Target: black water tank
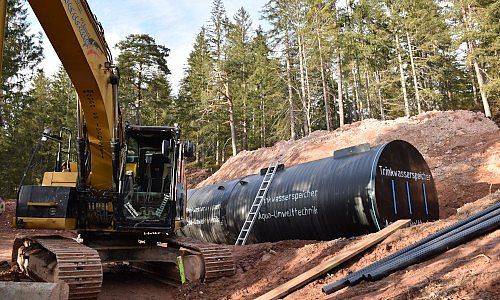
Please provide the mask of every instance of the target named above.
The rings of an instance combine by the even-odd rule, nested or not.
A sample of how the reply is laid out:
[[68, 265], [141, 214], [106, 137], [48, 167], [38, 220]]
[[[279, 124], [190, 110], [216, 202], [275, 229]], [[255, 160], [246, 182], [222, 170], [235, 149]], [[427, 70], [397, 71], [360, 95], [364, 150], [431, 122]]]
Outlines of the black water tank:
[[[247, 243], [267, 242], [291, 239], [324, 240], [354, 236], [378, 231], [395, 220], [409, 218], [418, 223], [438, 219], [439, 213], [437, 194], [434, 182], [428, 166], [422, 156], [415, 147], [404, 141], [396, 140], [371, 148], [366, 144], [337, 151], [331, 157], [297, 165], [277, 171], [267, 193]], [[182, 234], [209, 242], [234, 244], [262, 182], [264, 174], [255, 174], [243, 178], [188, 191], [187, 220], [189, 224], [182, 229]]]

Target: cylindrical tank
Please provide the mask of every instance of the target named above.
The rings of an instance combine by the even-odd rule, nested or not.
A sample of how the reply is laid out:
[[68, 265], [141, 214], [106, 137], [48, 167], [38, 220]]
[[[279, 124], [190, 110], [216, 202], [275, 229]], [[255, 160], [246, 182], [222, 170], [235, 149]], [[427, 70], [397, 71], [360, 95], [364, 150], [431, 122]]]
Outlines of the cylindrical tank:
[[[268, 190], [248, 239], [247, 243], [268, 242], [290, 239], [328, 240], [340, 237], [349, 237], [377, 231], [398, 219], [411, 218], [415, 224], [438, 219], [439, 213], [437, 194], [434, 182], [427, 164], [417, 149], [407, 142], [398, 139], [372, 148], [367, 144], [360, 145], [336, 151], [332, 157], [322, 159], [286, 168], [278, 168]], [[182, 230], [182, 234], [209, 242], [234, 244], [237, 238], [259, 189], [265, 173], [263, 169], [261, 173], [230, 181], [188, 191], [187, 220], [188, 224]]]

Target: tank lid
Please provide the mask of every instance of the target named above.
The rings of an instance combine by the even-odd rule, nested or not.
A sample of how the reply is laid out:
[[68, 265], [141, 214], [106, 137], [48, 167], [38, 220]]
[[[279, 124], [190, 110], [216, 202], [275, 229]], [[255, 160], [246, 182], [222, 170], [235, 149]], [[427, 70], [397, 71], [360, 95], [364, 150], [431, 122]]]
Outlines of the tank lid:
[[333, 156], [334, 159], [336, 159], [348, 156], [366, 152], [370, 151], [370, 145], [369, 143], [366, 143], [362, 144], [346, 148], [334, 151]]
[[[285, 166], [283, 163], [279, 163], [281, 164], [277, 164], [279, 165], [277, 166], [276, 171], [279, 171], [284, 170]], [[268, 167], [260, 169], [260, 175], [264, 175], [266, 174], [268, 169], [270, 168]]]

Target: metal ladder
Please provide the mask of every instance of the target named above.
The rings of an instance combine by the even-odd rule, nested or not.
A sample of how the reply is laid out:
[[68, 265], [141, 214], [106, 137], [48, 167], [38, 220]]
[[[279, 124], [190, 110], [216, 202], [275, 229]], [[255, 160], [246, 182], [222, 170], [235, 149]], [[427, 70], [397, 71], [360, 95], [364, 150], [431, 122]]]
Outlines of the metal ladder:
[[268, 190], [270, 184], [273, 179], [277, 169], [279, 161], [273, 164], [271, 163], [268, 168], [261, 184], [258, 192], [251, 206], [248, 214], [243, 226], [235, 243], [235, 245], [245, 245], [248, 237], [253, 226], [260, 208]]

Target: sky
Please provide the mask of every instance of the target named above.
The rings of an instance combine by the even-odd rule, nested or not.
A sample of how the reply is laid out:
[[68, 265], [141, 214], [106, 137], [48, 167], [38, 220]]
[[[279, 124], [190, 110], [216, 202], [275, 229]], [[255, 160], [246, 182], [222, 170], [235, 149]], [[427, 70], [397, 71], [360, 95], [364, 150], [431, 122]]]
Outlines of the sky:
[[[170, 48], [170, 54], [167, 60], [171, 73], [169, 77], [174, 93], [178, 92], [180, 80], [182, 79], [188, 56], [192, 49], [195, 39], [201, 28], [209, 23], [213, 0], [106, 0], [88, 0], [89, 5], [104, 29], [106, 41], [110, 47], [115, 61], [119, 52], [114, 46], [118, 41], [123, 40], [130, 34], [147, 33], [155, 39], [156, 43]], [[251, 17], [254, 29], [260, 24], [264, 26], [265, 21], [260, 20], [262, 8], [269, 0], [225, 0], [224, 5], [227, 15], [231, 20], [239, 8], [244, 7]], [[45, 35], [44, 36], [43, 44], [45, 58], [41, 65], [47, 75], [54, 75], [61, 63]], [[28, 4], [29, 15], [28, 20], [31, 24], [33, 33], [44, 32]]]

